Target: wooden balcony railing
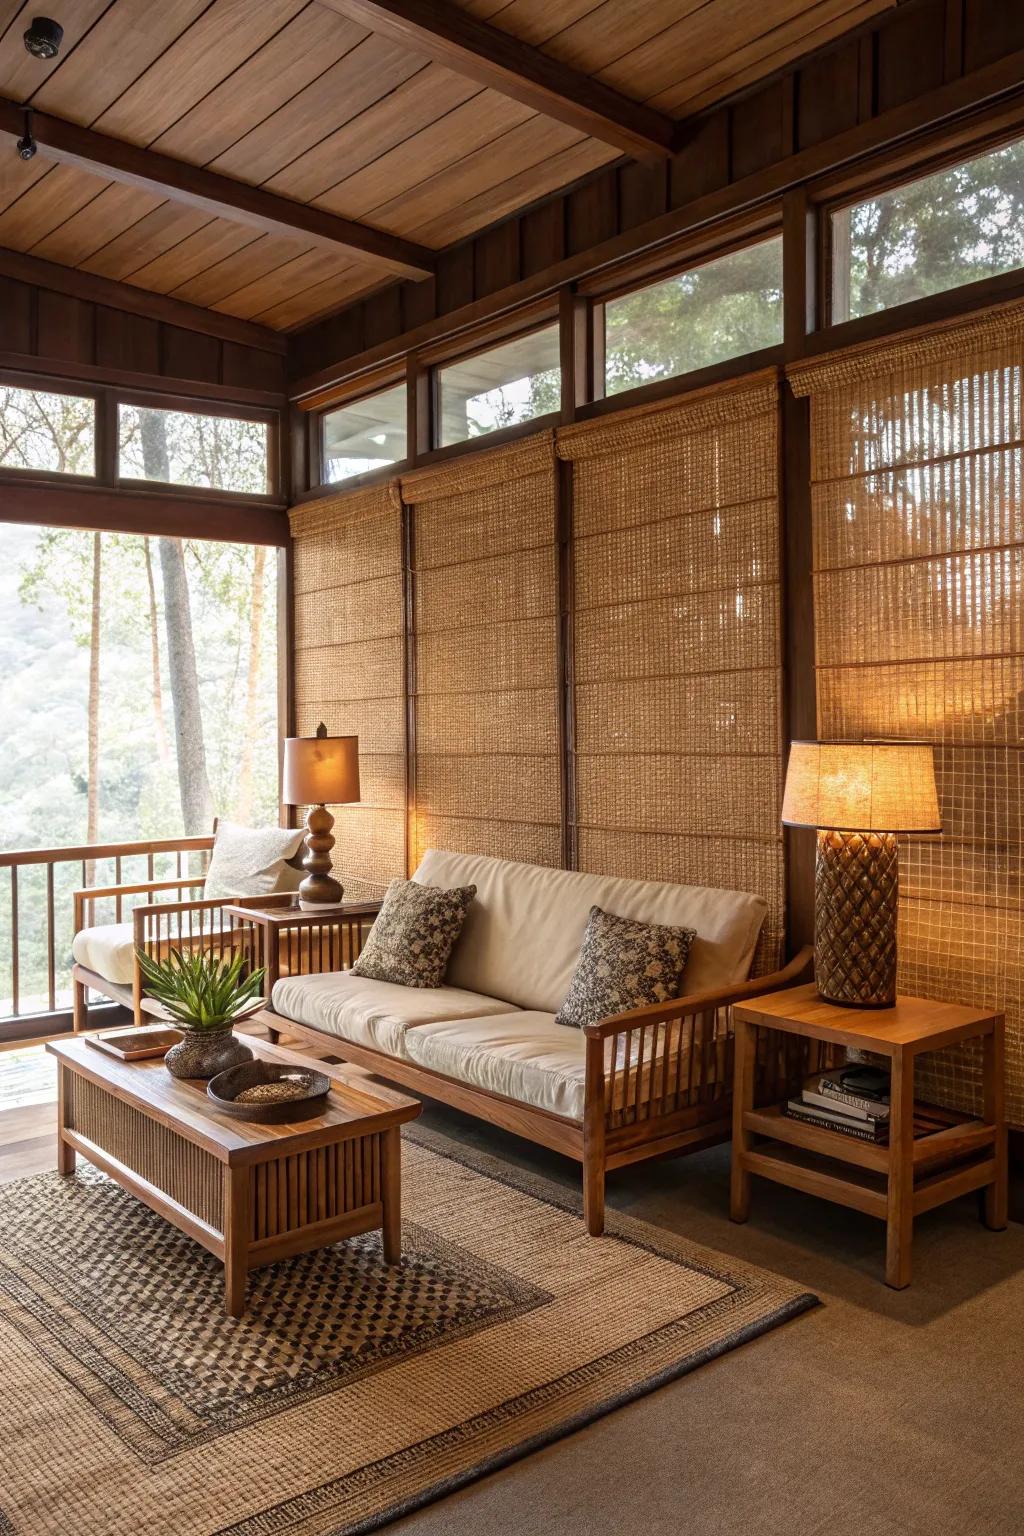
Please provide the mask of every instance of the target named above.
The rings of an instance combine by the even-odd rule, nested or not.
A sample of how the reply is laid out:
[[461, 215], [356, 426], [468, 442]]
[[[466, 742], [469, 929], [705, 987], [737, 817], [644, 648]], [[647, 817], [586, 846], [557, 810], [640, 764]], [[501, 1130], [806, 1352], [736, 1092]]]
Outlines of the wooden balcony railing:
[[[59, 1032], [71, 1028], [71, 941], [74, 930], [73, 894], [78, 888], [149, 882], [163, 878], [181, 880], [204, 869], [214, 840], [211, 835], [0, 852], [0, 1042]], [[135, 905], [153, 901], [153, 896], [141, 893], [134, 897], [118, 894], [95, 904], [91, 922], [127, 922]]]

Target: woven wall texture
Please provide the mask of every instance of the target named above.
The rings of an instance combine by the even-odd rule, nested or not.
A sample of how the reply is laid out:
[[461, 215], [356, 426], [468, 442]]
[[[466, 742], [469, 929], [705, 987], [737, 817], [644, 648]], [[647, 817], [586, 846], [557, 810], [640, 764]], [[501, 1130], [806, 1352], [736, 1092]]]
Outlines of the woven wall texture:
[[520, 443], [402, 477], [402, 497], [412, 510], [415, 731], [414, 804], [410, 834], [413, 863], [431, 845], [557, 866], [561, 861], [560, 769], [557, 703], [557, 578], [555, 540], [555, 460], [550, 432]]
[[626, 876], [735, 887], [764, 894], [770, 906], [757, 967], [772, 968], [781, 954], [784, 918], [784, 871], [780, 821], [781, 673], [777, 387], [773, 378], [707, 392], [669, 406], [566, 429], [557, 434], [558, 453], [572, 463], [575, 714], [575, 830], [579, 868]]
[[390, 880], [406, 873], [406, 812], [404, 618], [401, 502], [394, 484], [368, 491], [349, 493], [292, 511], [296, 729], [299, 735], [313, 735], [321, 719], [331, 734], [359, 735], [362, 803], [331, 808], [336, 818], [335, 872], [350, 899], [379, 897]]
[[[1024, 926], [1021, 914], [1024, 688], [1024, 509], [1022, 501], [1024, 310], [1016, 306], [925, 337], [867, 350], [855, 357], [793, 370], [793, 388], [811, 395], [816, 651], [820, 736], [842, 739], [909, 738], [934, 742], [944, 835], [901, 841], [900, 990], [1005, 1008], [1007, 1019], [1009, 1119], [1024, 1126]], [[920, 1091], [963, 1109], [980, 1107], [978, 1060], [974, 1053], [945, 1052], [925, 1060]]]

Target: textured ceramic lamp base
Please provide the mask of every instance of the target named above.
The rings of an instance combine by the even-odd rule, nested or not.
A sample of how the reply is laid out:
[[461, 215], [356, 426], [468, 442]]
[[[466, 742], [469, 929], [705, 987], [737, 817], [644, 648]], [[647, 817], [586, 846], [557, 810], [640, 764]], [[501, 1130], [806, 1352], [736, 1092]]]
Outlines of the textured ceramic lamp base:
[[306, 855], [303, 860], [303, 868], [309, 872], [299, 887], [300, 902], [304, 907], [336, 904], [341, 902], [344, 888], [332, 875], [332, 862], [331, 853], [335, 840], [332, 834], [334, 819], [324, 806], [309, 808], [306, 821], [307, 830], [305, 838]]
[[846, 1006], [879, 1008], [893, 1005], [896, 994], [898, 875], [898, 844], [894, 834], [818, 831], [815, 884], [815, 977], [819, 993], [824, 1000]]

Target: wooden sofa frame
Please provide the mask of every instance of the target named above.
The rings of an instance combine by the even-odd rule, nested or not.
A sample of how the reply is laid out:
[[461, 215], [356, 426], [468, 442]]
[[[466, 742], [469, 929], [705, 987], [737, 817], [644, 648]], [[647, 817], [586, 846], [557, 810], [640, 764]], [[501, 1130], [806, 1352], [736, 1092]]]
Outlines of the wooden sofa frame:
[[113, 900], [116, 905], [116, 920], [120, 920], [122, 901], [132, 896], [191, 891], [199, 893], [186, 900], [145, 902], [132, 909], [134, 959], [132, 985], [115, 983], [77, 962], [72, 966], [73, 1004], [73, 1027], [76, 1033], [88, 1027], [87, 993], [95, 992], [131, 1009], [136, 1024], [143, 1024], [146, 1012], [161, 1017], [159, 1006], [145, 999], [137, 954], [140, 950], [155, 959], [165, 958], [171, 946], [188, 949], [201, 948], [226, 953], [238, 945], [238, 931], [224, 910], [232, 906], [248, 906], [265, 909], [293, 904], [293, 892], [249, 898], [239, 897], [207, 898], [201, 895], [206, 875], [82, 889], [74, 891], [74, 933], [89, 925], [87, 915], [102, 900]]
[[[731, 1012], [733, 1004], [804, 981], [812, 967], [813, 949], [805, 948], [780, 970], [737, 985], [623, 1013], [586, 1026], [585, 1110], [582, 1123], [509, 1098], [294, 1021], [268, 1007], [255, 1016], [276, 1043], [282, 1034], [329, 1051], [336, 1057], [568, 1156], [582, 1165], [585, 1221], [589, 1232], [597, 1237], [604, 1229], [605, 1187], [607, 1172], [638, 1162], [716, 1143], [730, 1135], [733, 1042]], [[765, 1059], [763, 1052], [758, 1064], [761, 1096], [780, 1097], [804, 1068], [787, 1060]]]

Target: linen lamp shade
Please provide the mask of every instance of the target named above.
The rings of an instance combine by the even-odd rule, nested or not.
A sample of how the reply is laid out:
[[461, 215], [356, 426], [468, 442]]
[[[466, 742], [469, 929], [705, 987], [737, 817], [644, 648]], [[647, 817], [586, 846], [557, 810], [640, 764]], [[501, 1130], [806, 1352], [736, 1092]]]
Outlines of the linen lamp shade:
[[358, 736], [329, 737], [325, 734], [311, 738], [296, 737], [285, 739], [283, 774], [283, 799], [287, 805], [318, 805], [351, 803], [360, 800]]
[[792, 743], [783, 800], [782, 821], [789, 826], [817, 828], [817, 854], [815, 874], [815, 976], [820, 996], [826, 1001], [855, 1007], [889, 1007], [896, 1001], [899, 834], [942, 831], [931, 746], [917, 743]]
[[941, 830], [932, 747], [924, 743], [840, 744], [799, 741], [792, 743], [783, 802], [782, 821], [789, 825], [862, 832], [927, 833]]
[[299, 887], [300, 905], [306, 909], [341, 903], [344, 889], [332, 874], [333, 816], [325, 809], [328, 804], [352, 803], [360, 799], [358, 740], [356, 736], [328, 737], [326, 726], [321, 721], [314, 738], [285, 738], [282, 797], [286, 804], [307, 806], [304, 868], [309, 872]]

